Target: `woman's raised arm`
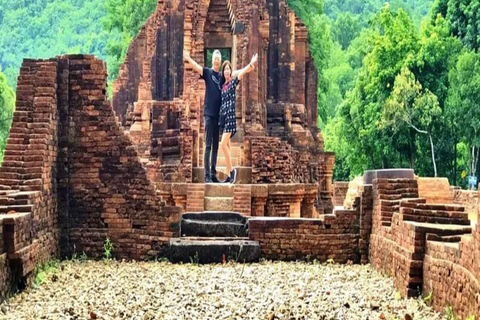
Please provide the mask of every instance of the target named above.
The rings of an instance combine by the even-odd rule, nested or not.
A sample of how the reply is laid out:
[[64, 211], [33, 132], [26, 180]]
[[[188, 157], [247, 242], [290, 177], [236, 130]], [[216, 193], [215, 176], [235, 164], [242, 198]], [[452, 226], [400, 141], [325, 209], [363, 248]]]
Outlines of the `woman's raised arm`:
[[232, 78], [238, 77], [240, 81], [242, 79], [244, 75], [254, 70], [254, 64], [257, 62], [258, 58], [258, 54], [254, 54], [252, 57], [251, 61], [248, 65], [243, 68], [239, 70], [234, 71], [232, 74]]

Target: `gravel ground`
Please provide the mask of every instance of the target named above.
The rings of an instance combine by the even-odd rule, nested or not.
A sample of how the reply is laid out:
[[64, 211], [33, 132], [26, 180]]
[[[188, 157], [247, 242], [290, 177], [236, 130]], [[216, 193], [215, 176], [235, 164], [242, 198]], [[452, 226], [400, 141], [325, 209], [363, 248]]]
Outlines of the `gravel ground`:
[[36, 288], [28, 289], [0, 305], [0, 319], [214, 319], [336, 319], [340, 320], [371, 319], [401, 320], [408, 319], [407, 313], [414, 319], [441, 320], [441, 315], [435, 312], [420, 299], [399, 299], [391, 279], [382, 276], [369, 266], [327, 265], [302, 263], [264, 262], [253, 264], [199, 265], [189, 264], [171, 264], [167, 262], [111, 262], [107, 264], [93, 261], [79, 262], [66, 261], [61, 263], [58, 271], [47, 276], [45, 282]]

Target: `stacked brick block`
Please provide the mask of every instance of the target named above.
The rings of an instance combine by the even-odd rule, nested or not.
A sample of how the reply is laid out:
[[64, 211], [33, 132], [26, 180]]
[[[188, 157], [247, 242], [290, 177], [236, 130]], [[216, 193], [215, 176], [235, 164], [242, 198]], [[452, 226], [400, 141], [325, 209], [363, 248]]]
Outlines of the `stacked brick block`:
[[252, 210], [251, 206], [252, 206], [252, 189], [251, 185], [235, 185], [234, 189], [233, 206], [234, 211], [240, 213], [245, 216], [251, 216]]
[[418, 177], [417, 179], [419, 196], [427, 200], [428, 203], [452, 203], [454, 200], [454, 195], [450, 187], [448, 179], [446, 178], [434, 177], [436, 178], [428, 177]]
[[462, 206], [426, 203], [425, 199], [414, 197], [418, 193], [415, 179], [374, 179], [373, 184], [373, 196], [374, 210], [369, 252], [370, 256], [370, 261], [376, 268], [393, 277], [395, 285], [404, 296], [418, 296], [421, 292], [426, 280], [430, 278], [429, 271], [424, 264], [426, 260], [425, 255], [429, 239], [435, 239], [439, 241], [454, 242], [458, 241], [462, 235], [471, 233], [471, 229], [467, 214]]
[[332, 201], [334, 206], [343, 206], [349, 186], [349, 182], [334, 181], [333, 193], [333, 197]]
[[3, 274], [1, 279], [0, 290], [2, 297], [8, 294], [12, 287], [16, 286], [15, 279], [22, 279], [28, 282], [36, 264], [45, 261], [59, 252], [57, 213], [56, 167], [57, 157], [57, 74], [58, 66], [56, 60], [42, 61], [26, 60], [21, 68], [18, 81], [16, 107], [10, 136], [6, 147], [4, 161], [0, 170], [0, 183], [1, 187], [0, 200], [0, 221], [3, 227], [0, 257]]
[[480, 291], [478, 267], [477, 260], [479, 256], [478, 243], [478, 231], [474, 231], [471, 236], [461, 236], [460, 242], [456, 242], [435, 241], [441, 239], [433, 239], [427, 242], [424, 264], [424, 274], [423, 291], [425, 294], [432, 293], [432, 304], [437, 310], [441, 310], [450, 305], [452, 306], [455, 313], [460, 319], [465, 319], [470, 316], [475, 315], [477, 318], [480, 314], [480, 304], [478, 300], [478, 292]]
[[453, 203], [462, 205], [469, 214], [472, 220], [476, 220], [478, 213], [479, 206], [478, 199], [478, 191], [469, 190], [453, 189]]
[[286, 183], [293, 180], [293, 174], [292, 169], [294, 165], [292, 154], [292, 147], [287, 143], [282, 141], [278, 138], [270, 137], [255, 137], [250, 140], [252, 165], [252, 183]]

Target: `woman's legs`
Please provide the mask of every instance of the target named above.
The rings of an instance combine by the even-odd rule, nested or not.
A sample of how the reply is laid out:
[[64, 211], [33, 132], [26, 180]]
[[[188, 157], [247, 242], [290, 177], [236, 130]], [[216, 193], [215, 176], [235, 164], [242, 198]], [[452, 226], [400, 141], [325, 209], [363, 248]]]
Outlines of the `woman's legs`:
[[232, 167], [230, 155], [230, 141], [231, 133], [229, 132], [224, 132], [222, 135], [222, 139], [220, 143], [222, 149], [225, 157], [226, 165], [226, 171], [227, 176], [230, 176], [230, 174], [233, 168]]

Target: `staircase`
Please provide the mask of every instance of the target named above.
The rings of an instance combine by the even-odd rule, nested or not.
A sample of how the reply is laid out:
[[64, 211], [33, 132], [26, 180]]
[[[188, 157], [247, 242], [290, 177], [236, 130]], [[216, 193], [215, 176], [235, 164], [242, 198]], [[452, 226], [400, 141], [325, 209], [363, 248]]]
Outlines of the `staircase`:
[[172, 238], [170, 241], [169, 256], [171, 262], [219, 263], [228, 261], [245, 262], [253, 262], [258, 261], [260, 254], [260, 247], [258, 242], [249, 240], [248, 235], [248, 219], [240, 214], [235, 212], [223, 211], [210, 211], [199, 213], [186, 213], [182, 215], [180, 232], [181, 238]]

